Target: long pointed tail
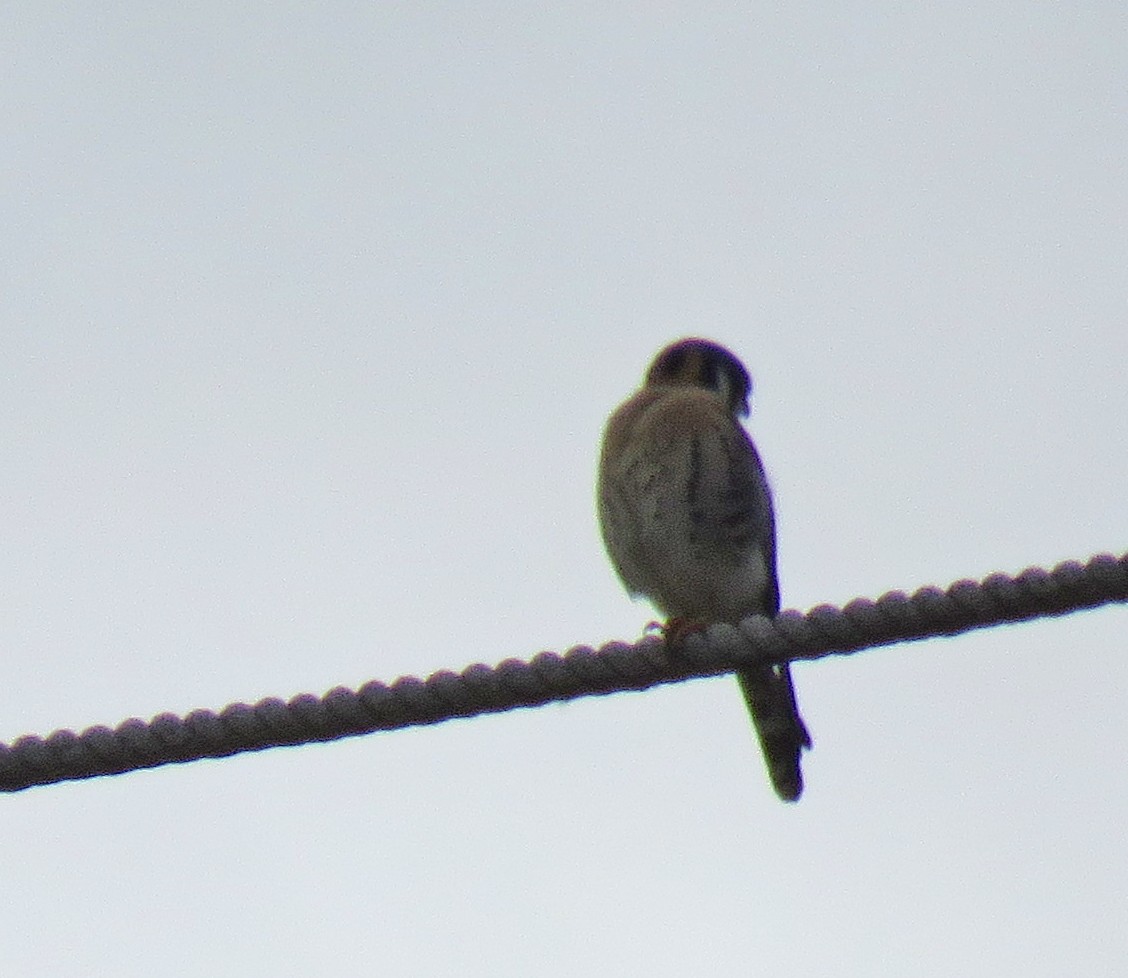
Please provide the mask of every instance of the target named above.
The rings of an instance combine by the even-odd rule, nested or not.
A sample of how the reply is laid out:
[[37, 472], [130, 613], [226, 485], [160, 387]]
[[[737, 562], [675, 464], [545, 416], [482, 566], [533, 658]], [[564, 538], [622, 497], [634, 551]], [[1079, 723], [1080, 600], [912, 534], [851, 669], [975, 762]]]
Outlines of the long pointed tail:
[[788, 664], [771, 666], [738, 672], [737, 677], [757, 733], [770, 778], [777, 794], [783, 801], [797, 801], [803, 789], [800, 759], [802, 751], [811, 747], [811, 738], [799, 714]]

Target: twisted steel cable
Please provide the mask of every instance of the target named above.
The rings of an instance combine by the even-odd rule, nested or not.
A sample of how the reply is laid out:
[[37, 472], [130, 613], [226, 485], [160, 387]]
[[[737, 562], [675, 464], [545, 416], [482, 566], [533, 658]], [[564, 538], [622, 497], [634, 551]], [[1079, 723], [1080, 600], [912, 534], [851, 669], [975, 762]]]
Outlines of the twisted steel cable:
[[113, 729], [95, 725], [79, 734], [61, 729], [47, 737], [25, 736], [0, 748], [0, 791], [13, 792], [31, 787], [276, 747], [305, 744], [596, 695], [600, 695], [726, 673], [757, 660], [779, 662], [811, 659], [1067, 613], [1128, 600], [1128, 555], [1098, 555], [1084, 564], [1069, 560], [1050, 571], [1033, 567], [1014, 577], [995, 573], [980, 581], [960, 580], [943, 590], [925, 586], [909, 596], [894, 590], [876, 600], [856, 599], [840, 608], [821, 604], [805, 614], [786, 610], [774, 618], [752, 616], [735, 626], [717, 624], [671, 651], [659, 637], [649, 636], [636, 643], [609, 642], [597, 650], [579, 645], [560, 655], [544, 651], [526, 662], [510, 658], [493, 667], [475, 663], [458, 673], [442, 669], [425, 679], [405, 676], [388, 685], [373, 680], [356, 690], [336, 688], [320, 697], [303, 693], [288, 701], [270, 697], [253, 705], [231, 704], [218, 713], [199, 709], [182, 718], [165, 712], [147, 722], [130, 718]]

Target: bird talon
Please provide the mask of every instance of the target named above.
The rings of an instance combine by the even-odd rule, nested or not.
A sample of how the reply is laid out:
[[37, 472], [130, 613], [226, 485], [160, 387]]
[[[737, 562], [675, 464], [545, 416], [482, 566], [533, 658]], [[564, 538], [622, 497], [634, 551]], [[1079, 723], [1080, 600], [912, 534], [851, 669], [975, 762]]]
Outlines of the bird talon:
[[708, 627], [705, 623], [682, 617], [672, 617], [661, 628], [663, 637], [668, 645], [675, 646], [681, 643], [691, 634], [702, 632]]

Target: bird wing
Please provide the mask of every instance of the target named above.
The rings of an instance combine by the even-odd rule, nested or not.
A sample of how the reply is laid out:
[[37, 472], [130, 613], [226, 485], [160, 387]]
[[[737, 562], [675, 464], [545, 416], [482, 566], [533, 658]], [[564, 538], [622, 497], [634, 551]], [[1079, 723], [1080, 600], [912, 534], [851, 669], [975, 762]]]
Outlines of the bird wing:
[[669, 615], [708, 621], [734, 620], [752, 612], [773, 613], [779, 608], [775, 576], [775, 542], [771, 500], [761, 461], [745, 431], [711, 393], [686, 387], [643, 394], [612, 420], [601, 469], [600, 509], [608, 550], [629, 591], [649, 597]]
[[688, 455], [687, 519], [692, 548], [708, 560], [728, 558], [740, 562], [742, 555], [755, 554], [766, 575], [765, 588], [757, 607], [747, 610], [775, 614], [779, 607], [778, 585], [776, 579], [776, 548], [773, 506], [765, 472], [754, 444], [742, 426], [728, 416], [722, 423], [700, 426], [687, 434], [681, 450]]

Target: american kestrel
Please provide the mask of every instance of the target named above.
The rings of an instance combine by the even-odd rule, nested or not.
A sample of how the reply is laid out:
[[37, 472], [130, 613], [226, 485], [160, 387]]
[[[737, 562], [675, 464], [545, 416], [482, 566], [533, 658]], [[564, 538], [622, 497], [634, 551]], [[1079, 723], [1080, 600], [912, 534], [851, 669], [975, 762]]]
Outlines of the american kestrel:
[[[647, 597], [668, 619], [665, 628], [668, 642], [692, 629], [719, 622], [735, 623], [752, 614], [774, 616], [779, 610], [773, 507], [766, 476], [755, 446], [738, 419], [749, 414], [750, 376], [739, 360], [726, 349], [705, 339], [689, 338], [673, 343], [658, 354], [648, 370], [643, 387], [611, 415], [604, 435], [599, 472], [598, 497], [599, 518], [606, 549], [630, 595]], [[788, 664], [759, 666], [736, 673], [776, 792], [782, 800], [796, 801], [803, 790], [799, 754], [812, 743], [797, 708]]]

